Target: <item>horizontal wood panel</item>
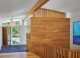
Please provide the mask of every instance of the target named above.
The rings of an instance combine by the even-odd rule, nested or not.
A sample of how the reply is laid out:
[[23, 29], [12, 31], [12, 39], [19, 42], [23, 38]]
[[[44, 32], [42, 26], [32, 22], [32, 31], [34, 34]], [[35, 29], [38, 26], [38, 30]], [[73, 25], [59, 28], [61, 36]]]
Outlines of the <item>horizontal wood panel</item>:
[[60, 17], [60, 19], [58, 18], [54, 19], [56, 18], [44, 18], [36, 17], [32, 17], [31, 20], [31, 38], [29, 47], [30, 47], [32, 51], [36, 53], [36, 54], [41, 56], [42, 57], [44, 56], [42, 54], [44, 53], [43, 48], [43, 43], [53, 43], [53, 45], [59, 46], [65, 48], [69, 48], [69, 43], [70, 45], [69, 41], [70, 43], [70, 20], [66, 18], [61, 19]]
[[[55, 19], [55, 18], [40, 18], [40, 17], [36, 18], [33, 17], [31, 21], [33, 23], [31, 24], [31, 28], [32, 30], [31, 31], [32, 33], [31, 33], [31, 38], [32, 38], [32, 40], [34, 40], [35, 42], [38, 41], [39, 38], [39, 41], [42, 41], [42, 38], [44, 41], [46, 41], [45, 39], [47, 39], [47, 41], [49, 40], [49, 41], [54, 41], [54, 40], [56, 41], [55, 39], [57, 39], [61, 41], [61, 40], [65, 40], [66, 39], [67, 42], [68, 42], [67, 45], [69, 45], [69, 42], [68, 41], [69, 41], [70, 34], [69, 34], [70, 33], [70, 20], [65, 18], [62, 19], [60, 18], [62, 20], [59, 20], [59, 18], [58, 19]], [[48, 39], [47, 39], [48, 38]]]

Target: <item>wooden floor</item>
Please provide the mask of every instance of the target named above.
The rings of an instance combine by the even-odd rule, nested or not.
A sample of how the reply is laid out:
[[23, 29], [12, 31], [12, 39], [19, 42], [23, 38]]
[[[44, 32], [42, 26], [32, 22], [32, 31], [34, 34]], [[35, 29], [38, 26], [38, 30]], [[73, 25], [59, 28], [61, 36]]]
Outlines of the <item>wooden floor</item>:
[[17, 52], [13, 53], [0, 53], [0, 58], [27, 58], [27, 53], [25, 52]]
[[0, 53], [0, 58], [40, 58], [38, 56], [33, 53], [29, 52], [16, 52], [14, 53]]

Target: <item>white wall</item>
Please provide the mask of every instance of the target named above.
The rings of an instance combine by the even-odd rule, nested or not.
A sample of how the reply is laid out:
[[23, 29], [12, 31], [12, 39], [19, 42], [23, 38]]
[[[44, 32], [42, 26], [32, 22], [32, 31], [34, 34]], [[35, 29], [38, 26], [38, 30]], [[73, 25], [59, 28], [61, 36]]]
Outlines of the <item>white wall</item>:
[[26, 24], [25, 26], [23, 22], [21, 26], [20, 27], [21, 35], [20, 39], [21, 37], [21, 45], [26, 45]]
[[66, 13], [65, 14], [65, 18], [70, 18], [70, 13], [68, 12]]
[[2, 46], [2, 21], [0, 19], [0, 50]]
[[70, 48], [73, 49], [80, 49], [80, 45], [77, 45], [73, 44], [73, 22], [80, 21], [80, 10], [78, 11], [72, 12], [71, 14], [70, 27]]

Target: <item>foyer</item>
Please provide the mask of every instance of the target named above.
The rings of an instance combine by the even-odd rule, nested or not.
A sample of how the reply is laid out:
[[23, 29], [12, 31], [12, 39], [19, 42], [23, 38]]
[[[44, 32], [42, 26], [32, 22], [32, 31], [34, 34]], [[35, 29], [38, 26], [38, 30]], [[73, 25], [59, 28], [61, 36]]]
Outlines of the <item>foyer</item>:
[[0, 58], [32, 58], [80, 58], [80, 19], [80, 9], [79, 4], [80, 6], [80, 1], [78, 0], [20, 0], [10, 0], [6, 1], [2, 0], [0, 2], [1, 6], [0, 4], [0, 32]]

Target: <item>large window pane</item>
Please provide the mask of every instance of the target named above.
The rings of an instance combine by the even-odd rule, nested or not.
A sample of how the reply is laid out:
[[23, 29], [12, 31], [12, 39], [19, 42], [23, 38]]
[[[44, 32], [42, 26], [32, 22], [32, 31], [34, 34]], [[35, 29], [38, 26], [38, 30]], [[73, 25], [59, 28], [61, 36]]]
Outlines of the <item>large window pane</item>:
[[15, 27], [13, 28], [12, 29], [12, 45], [19, 45], [20, 43], [20, 28], [19, 27]]

